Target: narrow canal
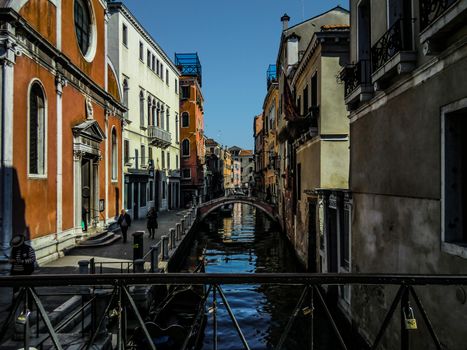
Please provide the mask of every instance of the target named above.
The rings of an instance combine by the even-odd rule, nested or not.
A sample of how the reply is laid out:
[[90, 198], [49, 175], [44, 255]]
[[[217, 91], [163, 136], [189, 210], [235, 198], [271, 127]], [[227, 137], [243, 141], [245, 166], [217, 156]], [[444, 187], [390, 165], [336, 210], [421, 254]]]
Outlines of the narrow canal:
[[[235, 204], [231, 218], [213, 214], [203, 222], [190, 255], [185, 266], [195, 266], [204, 256], [206, 273], [257, 273], [302, 272], [291, 248], [282, 233], [279, 232], [265, 215], [251, 206]], [[298, 301], [303, 287], [295, 286], [265, 285], [223, 285], [222, 287], [227, 299], [251, 349], [274, 349], [277, 344]], [[218, 349], [242, 349], [243, 345], [224, 305], [218, 294], [217, 299], [217, 337]], [[310, 315], [300, 310], [282, 349], [310, 349]], [[314, 349], [331, 349], [338, 348], [330, 334], [327, 321], [321, 313], [315, 311], [314, 322]], [[207, 313], [207, 321], [204, 333], [202, 349], [213, 349], [214, 335], [214, 315], [211, 295], [208, 300]], [[304, 304], [302, 309], [308, 305]]]

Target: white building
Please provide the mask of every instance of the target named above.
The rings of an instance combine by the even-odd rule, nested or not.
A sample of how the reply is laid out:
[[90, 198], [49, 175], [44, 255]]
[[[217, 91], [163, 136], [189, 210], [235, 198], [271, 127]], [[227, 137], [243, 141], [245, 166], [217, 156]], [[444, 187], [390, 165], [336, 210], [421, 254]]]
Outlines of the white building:
[[110, 18], [108, 27], [109, 59], [119, 80], [118, 84], [123, 103], [128, 107], [123, 135], [124, 189], [124, 207], [133, 218], [144, 218], [149, 208], [153, 206], [160, 210], [165, 210], [180, 207], [179, 112], [179, 96], [178, 91], [179, 71], [163, 50], [122, 3], [109, 3]]

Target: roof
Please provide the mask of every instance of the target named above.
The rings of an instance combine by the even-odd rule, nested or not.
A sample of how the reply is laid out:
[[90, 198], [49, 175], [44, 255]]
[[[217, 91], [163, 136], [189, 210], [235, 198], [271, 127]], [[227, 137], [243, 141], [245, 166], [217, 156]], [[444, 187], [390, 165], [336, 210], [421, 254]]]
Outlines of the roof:
[[253, 151], [251, 150], [242, 150], [239, 152], [239, 156], [251, 156], [253, 155]]

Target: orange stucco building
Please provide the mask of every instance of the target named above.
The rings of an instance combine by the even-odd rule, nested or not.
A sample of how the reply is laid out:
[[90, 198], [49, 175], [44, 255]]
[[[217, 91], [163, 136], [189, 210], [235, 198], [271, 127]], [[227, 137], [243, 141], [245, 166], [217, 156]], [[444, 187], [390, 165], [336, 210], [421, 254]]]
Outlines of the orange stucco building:
[[0, 1], [0, 14], [5, 28], [0, 43], [2, 50], [2, 79], [1, 175], [0, 241], [2, 250], [0, 260], [5, 260], [9, 249], [8, 243], [13, 234], [26, 234], [36, 252], [40, 264], [58, 257], [65, 248], [72, 246], [85, 235], [104, 227], [118, 212], [122, 204], [122, 145], [121, 138], [124, 107], [119, 102], [119, 85], [108, 64], [106, 42], [106, 2], [98, 0], [49, 1], [35, 0]]
[[181, 73], [180, 81], [180, 114], [181, 118], [180, 127], [181, 153], [181, 195], [182, 205], [186, 206], [195, 201], [199, 202], [204, 200], [206, 194], [205, 177], [205, 156], [204, 131], [204, 111], [203, 107], [204, 99], [201, 90], [201, 66], [197, 54], [176, 54], [175, 63], [178, 67]]

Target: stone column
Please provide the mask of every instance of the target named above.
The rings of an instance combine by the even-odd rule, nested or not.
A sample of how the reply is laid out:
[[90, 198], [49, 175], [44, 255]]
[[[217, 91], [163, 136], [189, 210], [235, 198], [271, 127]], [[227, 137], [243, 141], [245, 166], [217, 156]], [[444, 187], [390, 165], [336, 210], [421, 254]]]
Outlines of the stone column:
[[93, 160], [92, 164], [93, 166], [93, 172], [92, 170], [93, 178], [93, 201], [92, 206], [94, 207], [92, 212], [92, 216], [93, 220], [97, 217], [96, 227], [99, 223], [99, 186], [99, 165], [100, 155], [99, 158]]
[[81, 224], [82, 210], [82, 205], [81, 182], [81, 167], [82, 155], [83, 155], [81, 151], [75, 150], [73, 153], [74, 166], [74, 170], [73, 174], [74, 178], [74, 221], [75, 231], [82, 232]]
[[63, 229], [63, 196], [62, 198], [63, 190], [63, 173], [62, 169], [63, 163], [63, 138], [62, 105], [62, 100], [63, 88], [67, 85], [67, 81], [65, 79], [62, 75], [58, 74], [55, 79], [56, 87], [56, 149], [56, 160], [57, 164], [56, 185], [57, 186], [56, 191], [57, 195], [56, 202], [56, 230], [57, 234], [61, 233]]

